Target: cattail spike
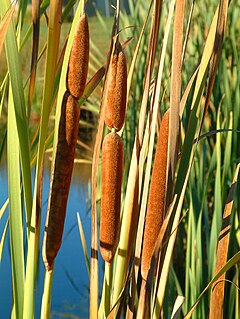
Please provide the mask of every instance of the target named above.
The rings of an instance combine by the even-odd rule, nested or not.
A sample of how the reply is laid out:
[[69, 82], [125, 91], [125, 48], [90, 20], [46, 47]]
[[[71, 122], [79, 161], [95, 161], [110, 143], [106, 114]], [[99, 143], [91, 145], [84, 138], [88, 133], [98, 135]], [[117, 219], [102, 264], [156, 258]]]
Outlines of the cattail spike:
[[69, 62], [67, 78], [67, 86], [69, 91], [71, 95], [78, 99], [82, 96], [86, 83], [88, 70], [89, 54], [89, 33], [88, 20], [85, 11], [80, 18], [79, 22], [77, 26], [70, 55]]
[[152, 176], [149, 193], [148, 204], [146, 216], [142, 251], [141, 272], [143, 279], [147, 280], [148, 271], [149, 271], [154, 248], [157, 239], [162, 226], [164, 214], [165, 206], [166, 173], [167, 165], [168, 144], [169, 122], [169, 110], [164, 115], [160, 128], [157, 145], [154, 163], [153, 167]]
[[74, 160], [74, 156], [78, 133], [78, 129], [80, 114], [80, 109], [77, 100], [66, 92], [63, 98], [59, 127], [57, 148], [53, 172], [51, 179], [50, 192], [44, 237], [43, 246], [43, 258], [45, 266], [48, 271], [52, 269], [54, 260], [61, 245], [68, 197]]
[[114, 257], [118, 243], [120, 227], [120, 213], [121, 191], [123, 164], [123, 143], [120, 136], [116, 133], [112, 132], [105, 136], [102, 148], [102, 192], [101, 209], [100, 232], [100, 250], [103, 258], [106, 262], [110, 263]]
[[121, 45], [117, 40], [115, 51], [112, 56], [109, 64], [108, 71], [105, 84], [105, 88], [103, 101], [106, 103], [105, 112], [105, 123], [111, 131], [113, 127], [118, 131], [121, 129], [124, 123], [126, 107], [127, 81], [127, 70], [126, 57]]

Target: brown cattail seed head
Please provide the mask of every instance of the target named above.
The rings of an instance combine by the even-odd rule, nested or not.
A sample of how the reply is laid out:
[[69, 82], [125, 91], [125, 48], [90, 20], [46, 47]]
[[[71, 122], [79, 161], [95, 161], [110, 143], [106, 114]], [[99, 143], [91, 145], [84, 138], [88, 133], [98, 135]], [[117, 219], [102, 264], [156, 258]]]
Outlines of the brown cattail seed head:
[[61, 245], [68, 197], [74, 160], [74, 156], [78, 133], [78, 129], [80, 114], [80, 109], [77, 100], [71, 96], [67, 91], [63, 98], [61, 112], [58, 135], [58, 139], [55, 159], [53, 173], [51, 179], [50, 191], [47, 214], [44, 238], [43, 247], [43, 259], [47, 270], [51, 270], [56, 256]]
[[121, 191], [123, 164], [123, 143], [120, 136], [116, 133], [111, 133], [105, 136], [102, 148], [102, 192], [101, 209], [100, 232], [100, 248], [101, 254], [104, 260], [109, 263], [111, 262], [115, 254], [119, 239], [120, 223], [120, 213]]
[[155, 158], [153, 167], [152, 176], [149, 193], [148, 204], [146, 216], [142, 251], [141, 270], [142, 277], [146, 280], [151, 263], [151, 259], [153, 254], [154, 247], [158, 237], [163, 221], [165, 206], [166, 175], [167, 164], [168, 148], [169, 119], [169, 110], [164, 115], [160, 128], [156, 150]]
[[119, 42], [118, 45], [110, 60], [108, 71], [105, 84], [104, 100], [103, 100], [106, 106], [105, 109], [105, 123], [109, 129], [115, 129], [118, 131], [123, 127], [124, 122], [126, 107], [127, 81], [127, 67], [125, 54]]
[[86, 13], [84, 13], [80, 18], [74, 37], [73, 43], [70, 55], [69, 62], [67, 78], [67, 86], [71, 95], [75, 97], [76, 99], [80, 99], [84, 91], [85, 86], [87, 77], [88, 70], [89, 54], [89, 32], [88, 21]]

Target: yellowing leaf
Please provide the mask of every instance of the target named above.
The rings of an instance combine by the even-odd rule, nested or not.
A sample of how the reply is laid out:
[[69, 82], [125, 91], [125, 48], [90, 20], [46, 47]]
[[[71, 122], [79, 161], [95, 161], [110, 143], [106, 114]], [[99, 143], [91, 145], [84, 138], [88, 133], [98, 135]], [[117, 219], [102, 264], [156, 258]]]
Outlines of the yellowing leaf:
[[0, 57], [1, 55], [2, 49], [4, 44], [5, 38], [8, 28], [10, 22], [14, 11], [15, 5], [12, 5], [8, 12], [7, 12], [3, 18], [0, 22]]

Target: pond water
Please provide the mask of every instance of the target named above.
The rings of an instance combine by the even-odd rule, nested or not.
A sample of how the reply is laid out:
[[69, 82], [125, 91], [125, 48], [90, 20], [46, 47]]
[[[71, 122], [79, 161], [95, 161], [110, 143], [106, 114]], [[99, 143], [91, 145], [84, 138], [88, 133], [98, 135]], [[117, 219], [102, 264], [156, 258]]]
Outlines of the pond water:
[[[52, 295], [51, 318], [55, 319], [66, 318], [88, 318], [89, 296], [89, 278], [78, 229], [76, 213], [80, 213], [88, 248], [88, 252], [90, 252], [90, 241], [91, 225], [88, 198], [88, 183], [91, 167], [79, 167], [83, 165], [77, 164], [74, 170], [70, 191], [62, 246], [56, 259], [53, 280]], [[10, 318], [12, 302], [11, 295], [11, 271], [9, 243], [9, 234], [6, 240], [0, 265], [0, 318]], [[39, 273], [36, 288], [36, 309], [35, 318], [40, 318], [41, 298], [43, 289], [44, 273], [45, 272], [40, 249], [39, 268]], [[47, 207], [48, 194], [49, 188], [49, 167], [44, 171], [43, 196], [43, 204], [42, 213], [43, 215], [41, 227], [41, 235], [43, 238], [43, 232]], [[6, 166], [0, 166], [0, 208], [7, 198], [7, 170]], [[0, 235], [2, 234], [8, 215], [7, 210], [0, 221]], [[81, 175], [84, 171], [84, 177]]]

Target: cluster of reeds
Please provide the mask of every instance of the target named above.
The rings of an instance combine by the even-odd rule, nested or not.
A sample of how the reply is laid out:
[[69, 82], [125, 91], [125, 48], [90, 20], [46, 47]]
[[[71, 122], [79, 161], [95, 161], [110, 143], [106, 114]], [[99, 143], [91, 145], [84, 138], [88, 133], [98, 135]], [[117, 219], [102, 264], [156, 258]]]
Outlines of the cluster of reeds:
[[[164, 1], [154, 0], [149, 2], [128, 0], [135, 27], [120, 31], [119, 25], [132, 26], [129, 16], [120, 12], [120, 1], [117, 0], [108, 59], [103, 55], [98, 69], [87, 84], [89, 52], [89, 32], [84, 0], [79, 1], [69, 35], [60, 53], [59, 48], [61, 24], [76, 2], [71, 0], [63, 10], [61, 0], [32, 1], [32, 24], [21, 43], [20, 36], [25, 15], [26, 0], [22, 1], [17, 9], [7, 0], [1, 0], [0, 53], [4, 42], [8, 69], [1, 86], [0, 119], [5, 99], [7, 97], [7, 129], [0, 150], [0, 157], [6, 140], [8, 157], [8, 198], [0, 210], [1, 219], [9, 203], [9, 213], [1, 238], [0, 257], [9, 227], [12, 274], [13, 318], [33, 319], [36, 311], [35, 298], [41, 218], [43, 162], [46, 149], [53, 145], [52, 173], [43, 243], [43, 257], [46, 269], [41, 318], [50, 318], [51, 289], [54, 262], [61, 245], [79, 127], [80, 107], [89, 97], [87, 105], [91, 103], [91, 95], [106, 73], [102, 96], [95, 99], [100, 106], [99, 118], [92, 162], [92, 215], [89, 310], [89, 318], [180, 318], [239, 318], [239, 216], [235, 199], [239, 169], [239, 142], [237, 129], [239, 124], [239, 76], [237, 66], [240, 49], [234, 32], [239, 26], [240, 8], [225, 0], [198, 3], [179, 0]], [[42, 55], [38, 53], [40, 18], [44, 12], [48, 19], [48, 31], [46, 51], [46, 64], [39, 126], [31, 144], [29, 129], [38, 62]], [[19, 59], [21, 50], [31, 33], [33, 38], [29, 84], [24, 86]], [[105, 270], [100, 305], [99, 300], [99, 248], [105, 263]], [[56, 104], [54, 136], [48, 132], [50, 111]], [[16, 31], [11, 21], [14, 10], [18, 10]], [[97, 190], [101, 192], [101, 206], [98, 213]], [[31, 168], [35, 165], [33, 194]], [[79, 218], [81, 237], [85, 248], [82, 226]], [[98, 50], [93, 43], [95, 63]], [[125, 51], [128, 57], [128, 69]], [[130, 34], [134, 39], [127, 39]], [[28, 94], [23, 90], [28, 87]], [[225, 48], [224, 39], [228, 44]]]
[[[170, 3], [166, 30], [163, 41], [162, 52], [154, 84], [152, 88], [152, 98], [148, 115], [147, 103], [150, 87], [150, 75], [153, 71], [153, 63], [156, 52], [159, 23], [162, 8], [162, 4], [153, 1], [153, 12], [146, 58], [146, 66], [144, 70], [144, 79], [143, 94], [133, 148], [131, 150], [132, 157], [128, 172], [125, 187], [121, 224], [119, 245], [112, 265], [105, 267], [105, 276], [101, 303], [98, 314], [100, 318], [108, 317], [117, 317], [124, 313], [126, 317], [147, 318], [164, 318], [170, 309], [163, 302], [168, 298], [167, 281], [172, 272], [173, 280], [180, 287], [176, 274], [171, 265], [171, 259], [173, 265], [183, 259], [182, 254], [186, 249], [184, 243], [178, 242], [177, 236], [178, 228], [181, 228], [181, 212], [187, 191], [187, 184], [191, 176], [191, 169], [194, 164], [194, 158], [198, 156], [198, 139], [194, 140], [194, 135], [200, 136], [206, 114], [219, 60], [219, 51], [216, 57], [214, 47], [218, 46], [221, 51], [226, 18], [226, 3], [221, 2], [219, 11], [217, 10], [211, 25], [199, 67], [187, 84], [183, 96], [181, 96], [182, 72], [194, 4], [190, 9], [190, 14], [185, 35], [184, 28], [185, 4], [181, 1], [174, 1]], [[210, 288], [220, 275], [240, 257], [236, 254], [228, 263], [226, 256], [228, 246], [226, 238], [224, 248], [221, 254], [221, 266], [217, 266], [214, 276], [202, 293], [194, 305], [189, 302], [189, 297], [187, 293], [185, 305], [180, 288], [176, 290], [180, 296], [176, 300], [176, 307], [171, 316], [177, 318], [182, 308], [187, 318], [197, 313], [206, 314], [206, 309], [197, 306], [206, 290]], [[165, 113], [161, 121], [159, 121], [159, 99], [163, 77], [163, 64], [165, 57], [170, 28], [170, 23], [175, 8], [170, 89], [170, 107]], [[223, 317], [223, 284], [219, 289], [221, 298], [216, 291], [210, 302], [210, 315], [219, 309], [219, 318]], [[105, 206], [105, 197], [109, 198], [106, 207], [115, 206], [113, 192], [119, 193], [119, 185], [109, 191], [109, 196], [105, 194], [104, 179], [103, 175], [102, 202]], [[201, 98], [208, 68], [210, 71], [210, 83], [206, 84], [207, 94], [204, 111], [200, 111]], [[142, 39], [140, 33], [139, 38], [129, 71], [130, 84], [134, 75], [131, 72], [134, 68]], [[184, 109], [191, 90], [191, 110], [187, 119], [187, 126], [183, 121]], [[104, 228], [110, 235], [109, 227], [118, 232], [118, 227], [114, 227], [109, 213], [109, 220], [104, 216]], [[159, 130], [156, 151], [154, 156], [154, 144], [155, 128], [159, 123]], [[104, 174], [107, 164], [111, 170], [111, 164], [106, 162], [104, 152], [102, 158], [102, 168]], [[90, 308], [98, 303], [90, 300]], [[221, 40], [217, 39], [216, 32], [221, 33]], [[91, 287], [97, 287], [95, 277], [90, 278], [96, 284]], [[109, 119], [106, 125], [114, 127]], [[173, 253], [175, 245], [181, 252], [176, 249], [175, 257]], [[130, 92], [130, 86], [127, 91], [127, 97]], [[110, 114], [115, 114], [113, 108]], [[198, 124], [200, 113], [202, 117]], [[144, 171], [144, 161], [147, 165]], [[151, 166], [153, 156], [155, 160]], [[124, 310], [124, 301], [127, 305]], [[127, 131], [126, 136], [130, 138]]]

